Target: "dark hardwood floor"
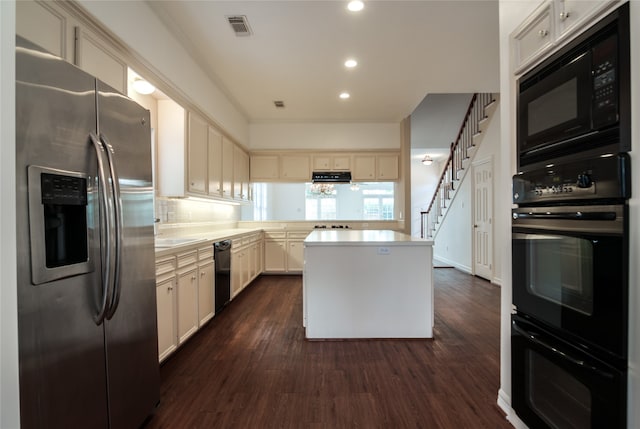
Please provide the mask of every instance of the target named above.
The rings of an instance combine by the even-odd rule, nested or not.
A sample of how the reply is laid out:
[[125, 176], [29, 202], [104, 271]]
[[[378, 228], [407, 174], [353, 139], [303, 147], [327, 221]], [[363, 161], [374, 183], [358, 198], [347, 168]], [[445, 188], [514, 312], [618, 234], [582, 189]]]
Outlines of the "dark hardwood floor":
[[435, 340], [372, 340], [311, 342], [305, 340], [302, 324], [302, 278], [298, 276], [261, 276], [161, 367], [161, 404], [146, 428], [493, 428], [511, 428], [496, 404], [499, 380], [500, 289], [483, 280], [452, 269], [435, 269]]

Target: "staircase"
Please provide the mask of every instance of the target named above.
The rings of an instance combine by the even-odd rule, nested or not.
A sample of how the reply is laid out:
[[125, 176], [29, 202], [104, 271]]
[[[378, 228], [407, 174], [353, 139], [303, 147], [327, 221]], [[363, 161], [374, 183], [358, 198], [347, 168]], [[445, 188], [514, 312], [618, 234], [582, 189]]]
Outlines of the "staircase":
[[426, 211], [421, 211], [421, 237], [433, 239], [437, 233], [439, 226], [445, 218], [449, 204], [453, 199], [460, 184], [464, 179], [479, 145], [481, 141], [482, 132], [486, 127], [489, 117], [495, 109], [496, 104], [496, 95], [489, 93], [475, 93], [471, 100], [456, 139], [451, 145], [449, 156], [439, 180], [436, 190]]

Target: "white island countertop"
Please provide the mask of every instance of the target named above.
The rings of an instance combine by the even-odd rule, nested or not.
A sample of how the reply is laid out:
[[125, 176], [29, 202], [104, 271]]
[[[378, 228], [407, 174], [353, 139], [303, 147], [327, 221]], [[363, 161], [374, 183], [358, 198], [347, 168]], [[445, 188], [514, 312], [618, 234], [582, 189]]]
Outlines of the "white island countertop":
[[432, 240], [427, 240], [388, 230], [333, 230], [313, 230], [304, 241], [303, 304], [303, 321], [308, 339], [389, 338], [433, 338], [433, 308]]
[[364, 230], [342, 229], [322, 229], [312, 231], [307, 237], [304, 242], [306, 246], [317, 246], [342, 244], [355, 245], [417, 245], [421, 246], [428, 245], [433, 245], [433, 241], [425, 239], [413, 237], [404, 233], [388, 230]]

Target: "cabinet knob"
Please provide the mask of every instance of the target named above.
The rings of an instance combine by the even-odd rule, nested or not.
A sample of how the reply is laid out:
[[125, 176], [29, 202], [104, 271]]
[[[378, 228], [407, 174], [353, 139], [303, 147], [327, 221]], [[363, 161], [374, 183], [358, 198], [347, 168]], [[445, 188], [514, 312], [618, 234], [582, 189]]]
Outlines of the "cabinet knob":
[[564, 11], [560, 13], [560, 19], [563, 21], [570, 17], [570, 12]]
[[196, 275], [192, 275], [191, 279], [194, 280], [196, 280], [197, 276], [196, 278]]
[[549, 31], [545, 29], [541, 29], [540, 31], [539, 29], [538, 35], [539, 33], [540, 37], [545, 37], [549, 35]]

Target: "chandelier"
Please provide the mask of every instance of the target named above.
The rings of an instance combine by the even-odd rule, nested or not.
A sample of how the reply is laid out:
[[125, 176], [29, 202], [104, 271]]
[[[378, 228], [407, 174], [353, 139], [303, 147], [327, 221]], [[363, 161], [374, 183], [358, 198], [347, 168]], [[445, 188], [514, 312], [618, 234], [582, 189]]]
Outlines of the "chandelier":
[[334, 184], [319, 183], [315, 183], [310, 185], [310, 194], [312, 195], [321, 197], [332, 196], [336, 194], [336, 192]]

